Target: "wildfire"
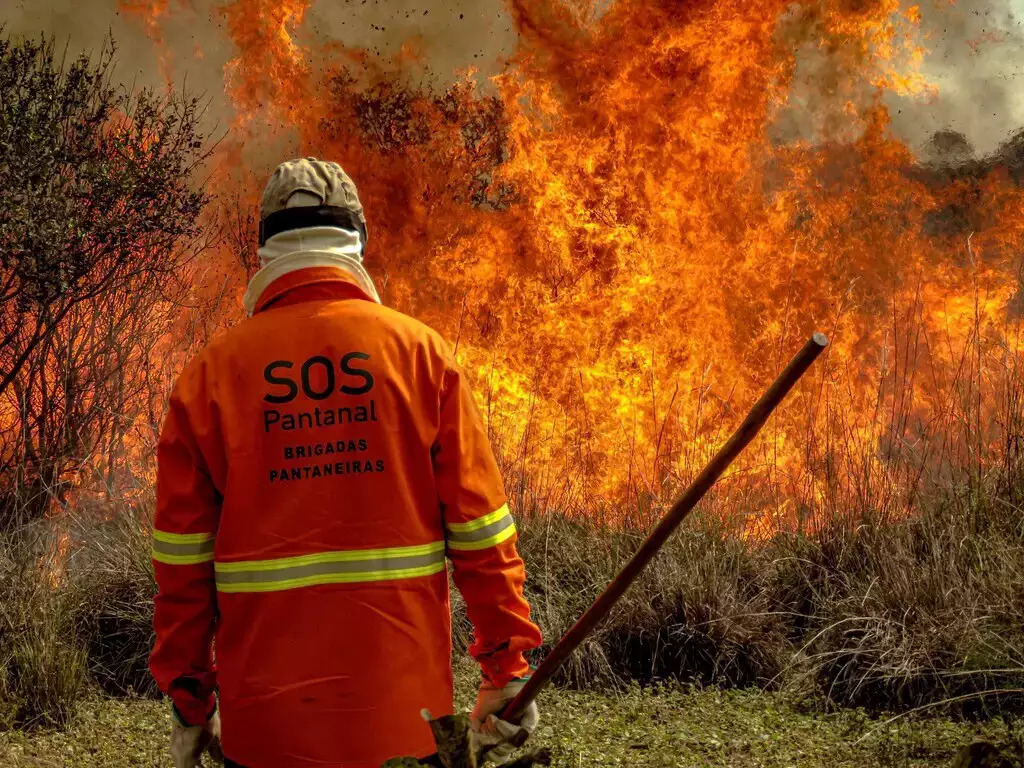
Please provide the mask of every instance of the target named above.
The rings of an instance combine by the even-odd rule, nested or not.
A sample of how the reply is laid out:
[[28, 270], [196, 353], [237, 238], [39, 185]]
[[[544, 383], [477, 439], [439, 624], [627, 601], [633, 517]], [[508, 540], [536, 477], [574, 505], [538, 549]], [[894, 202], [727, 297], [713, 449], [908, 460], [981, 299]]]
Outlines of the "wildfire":
[[141, 19], [145, 26], [146, 33], [156, 46], [158, 55], [158, 62], [161, 78], [170, 87], [172, 80], [173, 63], [170, 51], [165, 44], [161, 28], [161, 21], [168, 11], [168, 0], [118, 0], [118, 8], [125, 13]]
[[[984, 471], [1006, 437], [1005, 392], [1021, 385], [1021, 188], [998, 166], [959, 175], [925, 167], [889, 130], [882, 92], [928, 95], [929, 87], [917, 70], [924, 54], [917, 33], [921, 10], [895, 2], [705, 0], [691, 3], [618, 0], [599, 10], [579, 1], [513, 0], [509, 6], [519, 31], [519, 47], [502, 74], [478, 88], [469, 73], [445, 95], [411, 89], [401, 71], [372, 68], [364, 52], [296, 42], [310, 0], [232, 0], [222, 11], [239, 56], [226, 67], [225, 86], [237, 110], [234, 134], [222, 149], [221, 185], [242, 177], [254, 207], [261, 179], [280, 158], [281, 138], [293, 140], [295, 153], [339, 160], [358, 183], [372, 230], [368, 260], [388, 303], [425, 320], [450, 338], [475, 381], [484, 413], [518, 503], [572, 511], [655, 505], [702, 465], [810, 331], [824, 330], [834, 341], [826, 359], [775, 419], [719, 493], [718, 504], [751, 517], [750, 535], [842, 510], [901, 513], [925, 481], [960, 468]], [[797, 79], [802, 55], [819, 60], [812, 86]], [[241, 146], [273, 148], [259, 162], [240, 166]], [[792, 128], [797, 107], [814, 119], [802, 131]], [[174, 12], [159, 2], [150, 19]]]
[[68, 531], [59, 531], [48, 555], [40, 560], [40, 566], [43, 571], [46, 581], [50, 588], [55, 590], [60, 588], [64, 581], [67, 561], [71, 552], [73, 541]]

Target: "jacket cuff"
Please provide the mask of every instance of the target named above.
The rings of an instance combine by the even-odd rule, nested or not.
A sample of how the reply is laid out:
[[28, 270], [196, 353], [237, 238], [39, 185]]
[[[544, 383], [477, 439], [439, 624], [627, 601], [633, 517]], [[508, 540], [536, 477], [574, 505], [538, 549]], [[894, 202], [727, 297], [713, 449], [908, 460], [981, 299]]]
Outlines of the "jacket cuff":
[[176, 723], [183, 727], [194, 727], [198, 725], [204, 725], [210, 721], [215, 713], [217, 708], [215, 695], [211, 694], [204, 700], [193, 699], [186, 701], [172, 701], [172, 716]]
[[499, 661], [493, 657], [481, 664], [482, 675], [485, 680], [496, 688], [502, 688], [515, 680], [524, 680], [529, 678], [532, 670], [521, 652]]

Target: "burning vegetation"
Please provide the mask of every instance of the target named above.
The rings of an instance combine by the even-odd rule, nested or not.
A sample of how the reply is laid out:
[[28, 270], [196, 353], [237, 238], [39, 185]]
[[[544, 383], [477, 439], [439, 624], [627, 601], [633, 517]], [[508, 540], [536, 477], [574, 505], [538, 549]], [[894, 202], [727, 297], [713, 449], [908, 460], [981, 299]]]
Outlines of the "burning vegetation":
[[[917, 153], [893, 132], [885, 94], [927, 98], [919, 8], [892, 1], [618, 0], [595, 7], [576, 0], [509, 0], [519, 45], [499, 75], [487, 81], [466, 71], [450, 86], [422, 88], [412, 73], [423, 65], [414, 39], [390, 62], [301, 33], [313, 0], [228, 0], [212, 10], [237, 53], [222, 76], [231, 107], [230, 132], [208, 152], [199, 134], [200, 106], [169, 87], [163, 98], [118, 97], [105, 70], [76, 64], [54, 80], [49, 52], [0, 40], [0, 105], [24, 106], [25, 117], [0, 116], [0, 522], [8, 531], [28, 519], [96, 509], [119, 534], [61, 536], [46, 554], [48, 596], [71, 621], [38, 633], [39, 648], [65, 643], [76, 676], [83, 662], [108, 691], [152, 691], [144, 663], [150, 615], [145, 529], [155, 435], [172, 378], [192, 351], [242, 315], [240, 297], [255, 258], [257, 196], [267, 173], [285, 154], [338, 160], [356, 181], [369, 219], [367, 263], [387, 304], [424, 320], [450, 339], [477, 392], [522, 530], [531, 600], [551, 642], [571, 624], [666, 504], [723, 443], [740, 416], [812, 330], [826, 331], [833, 344], [663, 558], [559, 680], [578, 685], [681, 677], [719, 684], [812, 689], [840, 705], [911, 708], [950, 698], [975, 712], [1020, 705], [1024, 615], [1021, 507], [1024, 490], [1024, 382], [1023, 141], [1018, 133], [988, 156], [977, 156], [962, 135], [944, 131]], [[176, 51], [162, 27], [197, 1], [121, 0], [122, 9], [139, 17], [168, 74], [192, 51]], [[33, 658], [61, 668], [63, 656], [12, 649], [0, 642], [11, 692], [37, 685]], [[36, 626], [13, 589], [0, 593], [0, 631]], [[321, 412], [290, 414], [283, 409], [267, 430], [319, 423]], [[21, 705], [21, 721], [68, 715], [44, 700]], [[31, 97], [51, 90], [68, 120], [56, 120]], [[24, 192], [23, 177], [56, 198], [52, 210]], [[0, 553], [0, 577], [19, 570], [13, 546]], [[17, 131], [33, 119], [47, 153]]]
[[[230, 211], [218, 220], [210, 207], [202, 227], [227, 235], [192, 263], [174, 262], [171, 272], [192, 292], [176, 299], [191, 328], [199, 305], [209, 329], [240, 315], [232, 300], [253, 257], [255, 197], [263, 175], [282, 150], [337, 159], [357, 180], [371, 220], [369, 263], [390, 305], [424, 320], [452, 340], [472, 377], [520, 511], [555, 511], [622, 523], [640, 508], [656, 510], [720, 447], [732, 418], [779, 371], [786, 351], [819, 327], [836, 341], [819, 373], [800, 390], [710, 504], [758, 538], [869, 510], [888, 518], [907, 515], [922, 492], [1019, 469], [1022, 299], [1018, 181], [1013, 140], [991, 158], [975, 159], [954, 134], [936, 135], [925, 163], [890, 132], [884, 92], [926, 96], [930, 85], [918, 74], [920, 9], [883, 1], [866, 3], [616, 2], [599, 11], [585, 3], [527, 0], [511, 3], [520, 43], [502, 73], [481, 86], [470, 73], [443, 91], [417, 88], [407, 70], [417, 57], [415, 40], [387, 67], [364, 52], [298, 37], [310, 0], [274, 3], [234, 0], [217, 9], [239, 54], [225, 69], [225, 85], [235, 112], [231, 132], [210, 158], [210, 185]], [[154, 352], [175, 361], [153, 381], [156, 401], [191, 347], [165, 318], [155, 318]], [[166, 66], [176, 55], [159, 31], [175, 7], [134, 0], [123, 9], [141, 17]], [[5, 421], [13, 435], [38, 421], [7, 386]], [[116, 447], [120, 461], [148, 462], [155, 414], [146, 439]], [[149, 396], [139, 391], [114, 410], [125, 412]], [[17, 464], [26, 449], [15, 447], [2, 458]]]
[[59, 511], [96, 487], [119, 492], [150, 476], [148, 437], [162, 410], [165, 387], [184, 350], [176, 349], [168, 332], [184, 311], [179, 281], [193, 253], [205, 240], [196, 221], [210, 197], [192, 189], [192, 176], [204, 158], [203, 140], [197, 135], [198, 102], [146, 92], [127, 93], [111, 82], [113, 49], [104, 49], [95, 63], [84, 57], [64, 63], [56, 61], [52, 43], [0, 39], [0, 90], [4, 112], [0, 126], [0, 530]]
[[[585, 3], [525, 0], [511, 3], [520, 43], [503, 73], [481, 87], [470, 73], [443, 92], [418, 89], [402, 65], [417, 60], [414, 40], [392, 66], [381, 68], [363, 51], [297, 41], [309, 2], [265, 3], [234, 0], [221, 10], [239, 55], [226, 69], [226, 84], [236, 111], [234, 132], [218, 152], [215, 178], [222, 189], [242, 183], [251, 208], [271, 145], [288, 140], [296, 153], [335, 158], [357, 179], [371, 221], [369, 262], [390, 304], [435, 326], [453, 341], [472, 376], [521, 511], [552, 510], [622, 522], [625, 509], [658, 508], [722, 443], [735, 412], [777, 374], [786, 353], [817, 327], [836, 341], [819, 373], [801, 389], [712, 503], [758, 537], [868, 510], [886, 517], [904, 517], [925, 491], [1020, 468], [1021, 308], [1020, 205], [1012, 141], [992, 158], [963, 160], [958, 147], [937, 137], [929, 165], [890, 132], [883, 92], [927, 96], [929, 85], [918, 73], [920, 8], [884, 3], [615, 2], [598, 12]], [[812, 80], [799, 79], [802, 60], [816, 58]]]

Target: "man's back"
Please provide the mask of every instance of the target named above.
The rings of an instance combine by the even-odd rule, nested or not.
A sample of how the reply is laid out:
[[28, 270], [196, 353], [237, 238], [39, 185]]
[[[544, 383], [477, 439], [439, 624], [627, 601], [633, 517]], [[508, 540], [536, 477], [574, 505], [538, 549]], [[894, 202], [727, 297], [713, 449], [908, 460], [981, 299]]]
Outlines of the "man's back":
[[[438, 336], [418, 322], [378, 304], [353, 296], [354, 288], [336, 284], [330, 288], [307, 286], [284, 298], [291, 303], [275, 305], [235, 327], [198, 358], [194, 381], [215, 410], [198, 416], [208, 423], [211, 453], [223, 447], [223, 467], [213, 468], [215, 480], [223, 483], [224, 503], [218, 538], [218, 560], [246, 560], [255, 552], [271, 558], [300, 554], [337, 539], [349, 546], [410, 545], [444, 541], [430, 450], [439, 430], [441, 389], [448, 369], [447, 354]], [[263, 582], [224, 572], [218, 582], [240, 592], [260, 589]]]
[[[217, 611], [216, 648], [225, 755], [244, 766], [374, 766], [396, 754], [428, 755], [432, 750], [431, 733], [418, 714], [424, 706], [436, 715], [452, 711], [450, 620], [445, 555], [451, 557], [468, 602], [477, 605], [477, 649], [505, 678], [526, 672], [521, 650], [539, 641], [521, 596], [522, 571], [500, 479], [469, 394], [441, 338], [420, 323], [371, 301], [350, 281], [308, 269], [278, 283], [257, 314], [223, 336], [189, 365], [176, 387], [161, 442], [155, 556], [162, 587], [198, 577], [181, 559], [213, 553]], [[154, 672], [180, 668], [172, 639], [204, 621], [176, 605], [187, 590], [173, 590], [175, 604], [158, 602]], [[488, 632], [503, 640], [503, 648], [486, 648]], [[504, 590], [513, 601], [493, 600]]]

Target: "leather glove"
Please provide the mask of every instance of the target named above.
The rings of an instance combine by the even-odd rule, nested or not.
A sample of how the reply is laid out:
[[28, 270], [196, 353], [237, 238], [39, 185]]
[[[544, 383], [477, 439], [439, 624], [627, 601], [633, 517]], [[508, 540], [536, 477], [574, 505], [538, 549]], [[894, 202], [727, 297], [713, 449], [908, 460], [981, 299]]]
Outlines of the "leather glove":
[[220, 747], [221, 726], [219, 712], [215, 709], [208, 721], [203, 725], [192, 726], [185, 723], [175, 709], [173, 715], [170, 749], [173, 764], [175, 768], [196, 768], [202, 765], [202, 754], [208, 750], [216, 762], [222, 763], [224, 759]]
[[499, 764], [505, 762], [518, 747], [522, 745], [539, 723], [539, 711], [535, 702], [531, 702], [518, 725], [502, 720], [497, 716], [525, 685], [526, 678], [519, 678], [511, 681], [502, 688], [497, 688], [485, 680], [480, 687], [475, 705], [470, 715], [471, 733], [471, 741], [476, 752], [482, 752], [485, 759]]

